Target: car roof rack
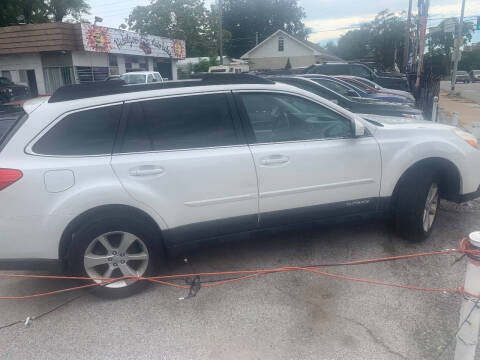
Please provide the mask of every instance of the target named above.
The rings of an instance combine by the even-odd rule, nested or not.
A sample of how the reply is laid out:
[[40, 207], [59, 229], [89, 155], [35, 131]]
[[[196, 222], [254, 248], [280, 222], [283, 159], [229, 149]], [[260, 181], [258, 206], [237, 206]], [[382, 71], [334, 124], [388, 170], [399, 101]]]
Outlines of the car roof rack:
[[173, 81], [145, 84], [134, 84], [128, 85], [122, 80], [117, 80], [67, 85], [57, 89], [47, 102], [53, 103], [79, 99], [118, 94], [174, 88], [200, 86], [235, 84], [273, 84], [274, 82], [265, 78], [249, 74], [224, 74], [220, 73], [210, 74], [202, 74], [197, 78], [187, 80]]

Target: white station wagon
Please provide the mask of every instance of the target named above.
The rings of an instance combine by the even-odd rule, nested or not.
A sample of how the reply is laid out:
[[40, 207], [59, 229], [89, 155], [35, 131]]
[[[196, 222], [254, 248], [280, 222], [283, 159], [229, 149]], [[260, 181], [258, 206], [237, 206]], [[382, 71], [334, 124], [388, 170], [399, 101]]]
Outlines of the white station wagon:
[[[480, 196], [480, 155], [476, 139], [468, 133], [450, 126], [394, 118], [360, 117], [320, 97], [295, 87], [248, 75], [214, 75], [203, 80], [140, 85], [102, 84], [74, 85], [59, 89], [52, 97], [25, 103], [24, 112], [0, 116], [0, 267], [14, 269], [40, 269], [43, 265], [60, 264], [70, 273], [95, 278], [116, 278], [124, 276], [150, 276], [156, 274], [165, 249], [201, 240], [277, 226], [386, 213], [394, 217], [399, 233], [414, 242], [428, 237], [434, 225], [440, 198], [461, 202]], [[124, 296], [139, 290], [145, 282], [128, 279], [110, 283], [98, 290], [108, 296]]]

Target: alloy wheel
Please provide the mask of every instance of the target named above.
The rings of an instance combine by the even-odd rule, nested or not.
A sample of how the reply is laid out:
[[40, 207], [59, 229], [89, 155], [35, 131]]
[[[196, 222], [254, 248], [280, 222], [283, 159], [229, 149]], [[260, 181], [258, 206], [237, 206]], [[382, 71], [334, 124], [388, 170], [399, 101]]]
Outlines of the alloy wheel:
[[[135, 235], [127, 232], [119, 231], [105, 233], [99, 236], [92, 241], [87, 248], [84, 255], [84, 268], [88, 276], [95, 279], [94, 281], [98, 283], [102, 283], [102, 279], [112, 279], [130, 276], [137, 277], [143, 276], [147, 269], [149, 262], [149, 255], [147, 247], [143, 241]], [[105, 287], [112, 288], [120, 288], [128, 286], [137, 281], [134, 279], [123, 279], [106, 284]]]
[[431, 228], [435, 219], [437, 213], [439, 201], [438, 185], [436, 183], [432, 183], [429, 190], [425, 203], [423, 215], [423, 228], [425, 232], [428, 232]]

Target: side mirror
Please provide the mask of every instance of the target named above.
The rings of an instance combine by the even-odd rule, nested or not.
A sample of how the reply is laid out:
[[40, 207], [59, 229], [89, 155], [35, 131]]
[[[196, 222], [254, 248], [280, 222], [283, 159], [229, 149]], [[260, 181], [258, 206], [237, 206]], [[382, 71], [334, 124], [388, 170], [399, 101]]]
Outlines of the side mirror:
[[354, 131], [355, 137], [361, 137], [365, 135], [365, 127], [364, 125], [359, 119], [355, 118], [354, 121]]

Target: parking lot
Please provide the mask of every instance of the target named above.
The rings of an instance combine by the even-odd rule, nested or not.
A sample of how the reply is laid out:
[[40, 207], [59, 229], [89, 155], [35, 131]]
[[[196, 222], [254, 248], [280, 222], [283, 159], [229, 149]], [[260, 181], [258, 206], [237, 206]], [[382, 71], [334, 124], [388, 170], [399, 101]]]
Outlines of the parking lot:
[[[188, 294], [185, 290], [153, 286], [139, 295], [116, 301], [101, 299], [88, 294], [32, 323], [28, 328], [20, 324], [0, 331], [0, 358], [5, 359], [112, 359], [427, 359], [451, 359], [453, 354], [460, 301], [459, 296], [408, 291], [324, 278], [313, 274], [293, 272], [264, 276], [209, 289], [201, 289], [196, 297], [181, 301], [177, 299]], [[410, 244], [393, 235], [382, 221], [374, 221], [358, 224], [315, 227], [250, 235], [221, 241], [191, 252], [188, 256], [195, 272], [267, 268], [291, 265], [302, 265], [386, 256], [457, 247], [459, 240], [470, 232], [480, 229], [480, 202], [471, 202], [463, 205], [444, 203], [431, 239], [422, 244]], [[455, 255], [442, 256], [330, 269], [335, 273], [412, 285], [455, 288], [462, 283], [465, 269], [464, 260], [454, 264]], [[68, 293], [55, 296], [30, 300], [0, 302], [0, 325], [39, 314], [79, 294]], [[0, 296], [26, 294], [76, 285], [69, 281], [2, 279], [0, 283]], [[169, 261], [168, 272], [175, 273], [191, 272], [180, 254]]]
[[[480, 82], [471, 83], [465, 84], [461, 83], [457, 83], [455, 87], [455, 92], [458, 92], [460, 96], [470, 100], [478, 104], [480, 103]], [[441, 81], [441, 89], [445, 91], [450, 91], [450, 81]]]

